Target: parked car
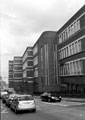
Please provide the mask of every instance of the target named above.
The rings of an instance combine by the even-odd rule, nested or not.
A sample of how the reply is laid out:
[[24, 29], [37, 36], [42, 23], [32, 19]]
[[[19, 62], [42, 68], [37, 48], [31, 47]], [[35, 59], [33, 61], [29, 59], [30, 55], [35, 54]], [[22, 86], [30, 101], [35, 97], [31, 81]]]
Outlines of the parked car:
[[45, 94], [44, 92], [41, 96], [41, 100], [43, 101], [50, 102], [59, 102], [63, 99], [62, 98], [61, 96], [55, 96], [50, 93], [45, 92]]
[[9, 96], [8, 92], [7, 94], [3, 94], [2, 97], [2, 102], [5, 103], [7, 98], [9, 97]]
[[18, 95], [16, 94], [10, 94], [8, 98], [6, 98], [6, 104], [9, 108], [12, 102], [14, 97]]
[[2, 98], [2, 97], [7, 94], [8, 94], [8, 92], [3, 90], [2, 92], [1, 90], [1, 100]]
[[16, 95], [18, 96], [14, 97], [12, 102], [10, 106], [11, 109], [14, 110], [15, 113], [19, 113], [17, 112], [20, 111], [27, 110], [25, 111], [30, 110], [32, 110], [30, 111], [36, 112], [36, 106], [35, 101], [32, 95]]

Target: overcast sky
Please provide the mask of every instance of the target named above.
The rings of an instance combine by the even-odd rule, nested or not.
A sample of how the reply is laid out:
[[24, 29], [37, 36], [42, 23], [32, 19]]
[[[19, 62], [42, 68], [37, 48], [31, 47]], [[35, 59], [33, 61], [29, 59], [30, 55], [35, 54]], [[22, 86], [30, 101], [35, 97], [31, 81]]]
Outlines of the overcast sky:
[[56, 31], [60, 29], [69, 19], [70, 18], [85, 4], [85, 0], [0, 0], [0, 12], [1, 10], [0, 17], [1, 18], [0, 25], [1, 45], [1, 73], [2, 77], [8, 77], [8, 60], [13, 60], [13, 57], [16, 56], [22, 56], [27, 46], [33, 46], [41, 34], [42, 32], [50, 30], [52, 31]]

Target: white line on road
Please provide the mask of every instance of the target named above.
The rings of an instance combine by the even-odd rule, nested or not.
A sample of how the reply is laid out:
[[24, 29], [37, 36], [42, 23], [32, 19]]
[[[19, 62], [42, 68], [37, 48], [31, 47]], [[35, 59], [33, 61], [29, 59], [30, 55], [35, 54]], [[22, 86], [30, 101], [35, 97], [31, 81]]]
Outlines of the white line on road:
[[68, 105], [60, 103], [53, 103], [43, 102], [44, 104], [53, 105], [64, 106], [65, 107], [70, 105]]
[[0, 113], [8, 113], [7, 109], [5, 109]]

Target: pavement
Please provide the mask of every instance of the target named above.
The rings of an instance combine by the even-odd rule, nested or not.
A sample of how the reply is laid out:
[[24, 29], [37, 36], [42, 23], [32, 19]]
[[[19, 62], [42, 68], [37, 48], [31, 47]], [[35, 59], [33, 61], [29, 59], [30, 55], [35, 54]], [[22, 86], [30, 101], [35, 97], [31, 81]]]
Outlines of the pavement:
[[63, 101], [74, 102], [81, 102], [85, 103], [85, 98], [77, 98], [67, 97], [63, 97], [62, 99]]

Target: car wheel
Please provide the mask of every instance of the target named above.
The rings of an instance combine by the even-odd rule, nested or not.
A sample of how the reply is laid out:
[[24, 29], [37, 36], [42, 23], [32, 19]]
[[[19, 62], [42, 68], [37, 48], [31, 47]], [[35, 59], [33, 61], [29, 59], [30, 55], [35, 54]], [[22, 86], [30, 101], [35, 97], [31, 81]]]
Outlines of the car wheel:
[[15, 106], [14, 111], [16, 115], [18, 112], [17, 108]]

